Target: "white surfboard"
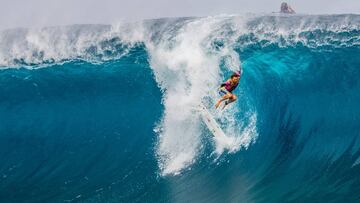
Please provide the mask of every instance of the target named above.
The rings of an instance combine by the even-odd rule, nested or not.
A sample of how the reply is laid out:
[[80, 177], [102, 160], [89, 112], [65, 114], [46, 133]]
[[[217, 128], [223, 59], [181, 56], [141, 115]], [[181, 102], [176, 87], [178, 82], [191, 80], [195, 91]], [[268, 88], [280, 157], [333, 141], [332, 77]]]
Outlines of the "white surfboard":
[[200, 103], [199, 108], [200, 115], [202, 119], [212, 134], [216, 137], [226, 137], [225, 133], [223, 131], [219, 126], [213, 117], [203, 104], [201, 104]]

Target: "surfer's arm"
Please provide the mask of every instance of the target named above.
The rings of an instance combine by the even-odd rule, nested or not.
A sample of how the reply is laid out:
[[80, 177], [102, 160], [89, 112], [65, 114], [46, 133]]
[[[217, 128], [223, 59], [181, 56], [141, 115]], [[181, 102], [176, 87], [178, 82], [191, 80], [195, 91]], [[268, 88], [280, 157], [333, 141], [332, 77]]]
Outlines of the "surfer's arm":
[[223, 87], [229, 84], [230, 82], [230, 80], [225, 81], [227, 82], [222, 83], [220, 87]]

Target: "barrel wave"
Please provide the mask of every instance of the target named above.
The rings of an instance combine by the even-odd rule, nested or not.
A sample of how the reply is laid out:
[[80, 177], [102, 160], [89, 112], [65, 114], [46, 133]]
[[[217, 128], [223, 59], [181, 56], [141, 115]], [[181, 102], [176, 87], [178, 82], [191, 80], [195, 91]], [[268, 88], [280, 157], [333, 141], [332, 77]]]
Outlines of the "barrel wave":
[[[180, 18], [147, 20], [140, 22], [109, 25], [78, 25], [32, 29], [3, 30], [0, 35], [0, 170], [0, 202], [360, 202], [360, 107], [360, 15], [324, 15], [320, 16], [298, 15], [250, 15], [234, 16], [222, 15], [197, 18]], [[236, 93], [238, 100], [223, 112], [212, 108], [218, 98], [217, 86], [233, 72], [240, 69], [244, 72]], [[227, 135], [227, 140], [220, 140], [212, 136], [194, 109], [201, 102], [206, 105]]]

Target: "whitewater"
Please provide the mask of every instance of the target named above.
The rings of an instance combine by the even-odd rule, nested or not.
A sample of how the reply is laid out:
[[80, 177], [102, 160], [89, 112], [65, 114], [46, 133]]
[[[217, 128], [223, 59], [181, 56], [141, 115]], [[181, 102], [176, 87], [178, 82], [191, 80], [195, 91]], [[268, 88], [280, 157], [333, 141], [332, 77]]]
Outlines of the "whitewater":
[[[0, 191], [0, 202], [323, 202], [360, 202], [360, 107], [360, 15], [314, 15], [248, 14], [156, 19], [129, 23], [124, 22], [111, 25], [75, 25], [38, 28], [19, 28], [0, 31]], [[242, 70], [243, 74], [235, 93], [239, 99], [223, 111], [215, 110], [214, 103], [219, 98], [217, 87], [236, 70]], [[204, 103], [226, 134], [228, 139], [214, 138], [193, 108], [200, 103]]]

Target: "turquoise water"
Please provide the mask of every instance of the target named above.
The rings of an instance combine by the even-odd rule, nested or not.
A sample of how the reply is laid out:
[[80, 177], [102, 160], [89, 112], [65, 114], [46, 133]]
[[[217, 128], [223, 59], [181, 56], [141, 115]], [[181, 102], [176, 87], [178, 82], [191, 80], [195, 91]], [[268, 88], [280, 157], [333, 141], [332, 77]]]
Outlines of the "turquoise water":
[[[222, 16], [150, 20], [137, 23], [113, 25], [80, 25], [34, 29], [20, 29], [3, 31], [0, 35], [0, 151], [0, 202], [355, 202], [360, 201], [360, 170], [359, 166], [360, 146], [360, 82], [360, 17], [356, 15], [329, 15], [325, 16]], [[211, 108], [217, 98], [216, 88], [233, 70], [243, 69], [243, 76], [237, 91], [238, 101], [222, 113]], [[201, 101], [205, 103], [230, 139], [224, 144], [213, 138], [192, 107]]]

